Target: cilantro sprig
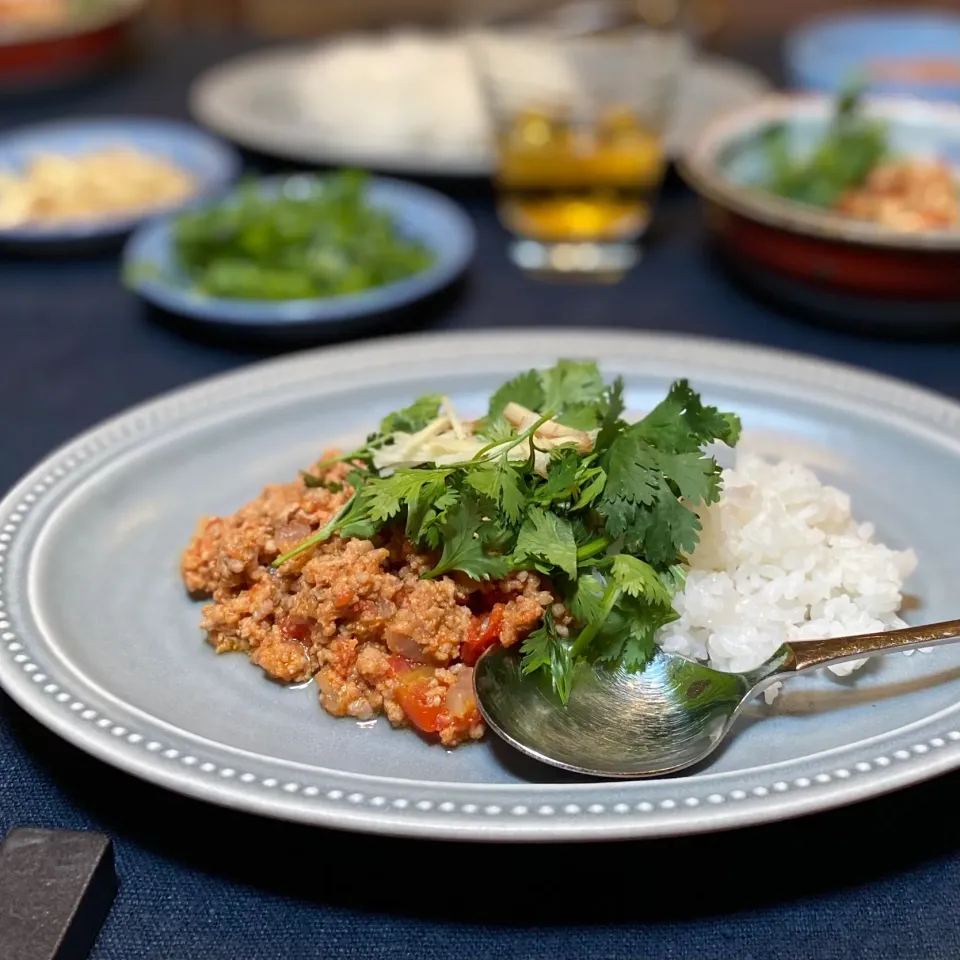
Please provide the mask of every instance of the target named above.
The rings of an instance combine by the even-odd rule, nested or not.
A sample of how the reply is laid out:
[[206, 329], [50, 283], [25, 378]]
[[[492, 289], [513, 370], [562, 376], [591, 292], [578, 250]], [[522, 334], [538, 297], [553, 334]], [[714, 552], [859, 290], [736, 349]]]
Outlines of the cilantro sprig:
[[[455, 573], [477, 580], [497, 580], [516, 570], [534, 570], [549, 578], [573, 620], [560, 626], [550, 610], [520, 646], [524, 673], [545, 675], [562, 702], [569, 697], [577, 664], [583, 661], [640, 670], [650, 660], [658, 630], [677, 617], [672, 601], [684, 582], [685, 559], [696, 547], [702, 527], [696, 510], [720, 498], [722, 469], [704, 449], [717, 441], [734, 447], [740, 435], [740, 419], [705, 404], [685, 379], [673, 383], [664, 399], [636, 423], [625, 420], [624, 384], [618, 379], [607, 385], [594, 362], [562, 360], [548, 370], [528, 370], [497, 389], [483, 418], [469, 425], [473, 454], [439, 463], [428, 458], [411, 466], [405, 455], [393, 470], [376, 467], [390, 446], [437, 427], [445, 400], [431, 394], [388, 416], [360, 447], [338, 459], [355, 465], [347, 480], [354, 493], [328, 524], [273, 564], [278, 568], [332, 536], [372, 538], [398, 527], [418, 549], [433, 553], [436, 565], [422, 575], [426, 580]], [[522, 410], [525, 420], [507, 422], [506, 413]], [[323, 485], [323, 480], [305, 475], [308, 485]]]

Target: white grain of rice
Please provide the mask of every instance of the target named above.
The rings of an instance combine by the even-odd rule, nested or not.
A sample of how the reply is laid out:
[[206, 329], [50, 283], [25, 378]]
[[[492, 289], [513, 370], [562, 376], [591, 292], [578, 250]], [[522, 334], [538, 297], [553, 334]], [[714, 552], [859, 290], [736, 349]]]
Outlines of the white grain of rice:
[[[799, 641], [887, 630], [905, 625], [898, 615], [904, 583], [918, 564], [913, 550], [895, 551], [873, 540], [874, 526], [853, 519], [849, 495], [820, 482], [812, 471], [790, 460], [771, 464], [753, 455], [740, 457], [735, 468], [724, 470], [724, 492], [720, 502], [702, 511], [703, 528], [699, 545], [691, 559], [685, 590], [674, 599], [680, 618], [663, 629], [658, 639], [664, 649], [708, 662], [722, 670], [745, 671], [762, 664], [786, 641]], [[847, 675], [866, 661], [862, 660], [829, 668], [837, 675]]]

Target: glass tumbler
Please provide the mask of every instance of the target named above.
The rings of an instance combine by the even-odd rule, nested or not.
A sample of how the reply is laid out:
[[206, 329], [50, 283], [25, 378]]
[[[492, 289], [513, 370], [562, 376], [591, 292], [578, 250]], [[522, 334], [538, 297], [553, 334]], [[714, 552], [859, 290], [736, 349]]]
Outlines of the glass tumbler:
[[495, 142], [494, 178], [499, 219], [512, 236], [509, 255], [518, 266], [532, 273], [574, 278], [617, 279], [638, 261], [638, 240], [647, 229], [666, 168], [664, 134], [673, 112], [680, 73], [690, 49], [681, 0], [591, 0], [575, 3], [510, 1], [511, 16], [490, 17], [468, 30], [468, 42], [492, 120]]

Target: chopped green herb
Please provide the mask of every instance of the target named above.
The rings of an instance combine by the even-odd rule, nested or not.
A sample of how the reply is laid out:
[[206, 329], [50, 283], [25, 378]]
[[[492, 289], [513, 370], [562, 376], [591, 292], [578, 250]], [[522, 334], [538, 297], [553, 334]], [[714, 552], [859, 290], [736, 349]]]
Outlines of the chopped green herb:
[[549, 575], [555, 567], [571, 578], [575, 578], [577, 573], [577, 547], [570, 521], [554, 512], [547, 512], [534, 506], [529, 511], [519, 532], [513, 555], [514, 564], [521, 567], [530, 565]]
[[428, 394], [420, 397], [409, 406], [399, 411], [390, 414], [381, 421], [379, 428], [379, 434], [386, 435], [396, 432], [414, 433], [421, 430], [437, 417], [444, 397], [434, 394]]
[[437, 566], [426, 574], [425, 578], [434, 578], [442, 574], [458, 570], [477, 580], [501, 578], [509, 572], [509, 565], [503, 557], [486, 553], [484, 549], [484, 543], [480, 536], [480, 519], [479, 510], [474, 500], [467, 496], [450, 511], [449, 518], [443, 528], [443, 551]]
[[306, 488], [322, 488], [334, 493], [343, 491], [343, 485], [339, 483], [328, 481], [323, 478], [307, 472], [301, 472], [301, 477]]
[[540, 628], [532, 632], [521, 644], [521, 653], [523, 658], [522, 671], [527, 675], [542, 671], [550, 678], [553, 689], [564, 703], [568, 700], [572, 687], [574, 663], [569, 642], [560, 637], [557, 632], [552, 613], [547, 609]]
[[388, 284], [424, 271], [433, 261], [433, 255], [421, 244], [403, 235], [389, 212], [367, 201], [365, 174], [346, 171], [323, 178], [291, 177], [276, 194], [267, 194], [255, 183], [246, 184], [225, 200], [180, 214], [174, 223], [174, 243], [177, 260], [197, 292], [216, 297], [257, 300], [288, 300], [353, 294]]
[[[697, 545], [701, 523], [695, 509], [719, 499], [721, 467], [704, 449], [711, 443], [737, 444], [741, 427], [737, 417], [704, 404], [686, 381], [674, 383], [663, 400], [637, 423], [626, 422], [623, 382], [605, 385], [595, 363], [562, 361], [550, 370], [525, 372], [495, 391], [485, 419], [475, 426], [474, 454], [439, 465], [426, 457], [419, 465], [399, 446], [393, 471], [376, 467], [395, 444], [407, 443], [409, 435], [437, 423], [443, 398], [432, 394], [385, 418], [362, 446], [338, 459], [361, 464], [347, 479], [356, 492], [329, 524], [273, 564], [279, 566], [332, 535], [370, 537], [396, 525], [418, 548], [435, 552], [436, 565], [422, 576], [429, 579], [453, 573], [480, 581], [501, 579], [511, 571], [536, 570], [549, 578], [573, 618], [560, 628], [550, 610], [521, 646], [523, 672], [548, 676], [551, 687], [563, 702], [569, 697], [577, 663], [584, 661], [641, 670], [653, 651], [657, 631], [676, 617], [672, 599], [684, 584], [685, 559]], [[518, 432], [501, 417], [509, 403], [519, 404], [537, 416], [535, 423]], [[563, 442], [565, 428], [588, 431], [592, 449]]]
[[838, 98], [836, 112], [826, 132], [810, 153], [799, 157], [791, 150], [785, 125], [779, 124], [765, 133], [767, 156], [770, 174], [765, 184], [766, 189], [779, 196], [817, 207], [831, 208], [846, 190], [860, 186], [875, 167], [886, 157], [888, 152], [887, 131], [883, 122], [863, 116], [859, 88], [850, 88]]

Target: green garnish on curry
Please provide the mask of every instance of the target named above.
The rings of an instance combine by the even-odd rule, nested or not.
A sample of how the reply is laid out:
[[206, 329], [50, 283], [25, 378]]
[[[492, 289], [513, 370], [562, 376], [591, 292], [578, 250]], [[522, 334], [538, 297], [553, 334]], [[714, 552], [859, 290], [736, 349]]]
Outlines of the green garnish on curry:
[[548, 609], [541, 626], [524, 641], [521, 649], [525, 673], [545, 672], [562, 701], [569, 697], [575, 662], [586, 661], [641, 670], [653, 651], [656, 631], [677, 617], [671, 602], [684, 581], [684, 560], [697, 546], [701, 524], [695, 509], [719, 499], [722, 469], [703, 447], [717, 441], [735, 446], [740, 434], [740, 419], [703, 403], [685, 380], [674, 383], [665, 398], [637, 423], [626, 421], [623, 380], [606, 385], [595, 363], [562, 360], [549, 370], [529, 370], [500, 387], [492, 396], [485, 418], [465, 425], [442, 395], [429, 395], [386, 417], [361, 447], [338, 459], [358, 464], [347, 478], [355, 493], [325, 527], [273, 563], [277, 568], [331, 536], [369, 538], [388, 527], [399, 526], [414, 545], [440, 552], [436, 566], [422, 577], [431, 578], [456, 571], [476, 580], [496, 580], [515, 570], [534, 570], [549, 577], [574, 618], [576, 629], [562, 637]]

